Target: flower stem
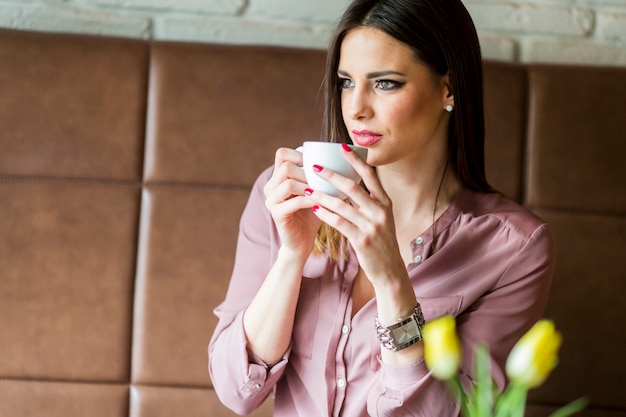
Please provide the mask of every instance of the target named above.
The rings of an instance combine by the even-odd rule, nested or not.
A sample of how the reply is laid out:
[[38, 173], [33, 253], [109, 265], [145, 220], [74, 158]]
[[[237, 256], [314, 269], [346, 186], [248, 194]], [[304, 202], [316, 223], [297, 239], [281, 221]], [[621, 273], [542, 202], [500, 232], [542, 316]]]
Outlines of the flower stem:
[[461, 415], [467, 417], [471, 417], [470, 411], [468, 405], [468, 401], [467, 396], [463, 388], [457, 375], [451, 379], [446, 381], [448, 385], [449, 389], [452, 393], [455, 399], [459, 402], [461, 409]]
[[496, 403], [494, 417], [524, 417], [526, 398], [528, 389], [525, 385], [514, 383], [516, 382], [511, 382], [510, 384], [500, 397]]
[[476, 347], [475, 356], [475, 366], [476, 382], [472, 398], [477, 416], [489, 416], [492, 414], [493, 402], [493, 380], [491, 374], [490, 358], [488, 350], [485, 345], [480, 345]]

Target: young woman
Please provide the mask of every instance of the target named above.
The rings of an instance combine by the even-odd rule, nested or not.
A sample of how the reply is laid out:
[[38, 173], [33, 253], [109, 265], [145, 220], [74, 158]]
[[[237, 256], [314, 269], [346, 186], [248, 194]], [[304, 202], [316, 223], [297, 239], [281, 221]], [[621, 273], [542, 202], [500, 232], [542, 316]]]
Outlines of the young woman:
[[301, 153], [291, 149], [278, 149], [274, 165], [258, 178], [242, 217], [235, 266], [226, 300], [215, 310], [220, 320], [209, 346], [209, 369], [216, 391], [223, 403], [238, 413], [249, 413], [275, 391], [275, 416], [458, 416], [459, 408], [443, 383], [432, 378], [423, 361], [422, 323], [449, 313], [455, 316], [464, 351], [461, 375], [464, 384], [471, 385], [473, 348], [479, 343], [487, 343], [491, 351], [493, 377], [501, 389], [505, 384], [504, 361], [515, 341], [543, 314], [553, 270], [554, 244], [550, 228], [537, 217], [492, 190], [484, 177], [481, 55], [473, 23], [460, 0], [354, 0], [344, 13], [329, 51], [326, 79], [327, 105], [324, 135], [332, 141], [355, 144], [369, 148], [366, 162], [345, 147], [344, 156], [363, 177], [360, 185], [319, 165], [317, 174], [347, 193], [345, 201], [308, 188], [301, 167]]

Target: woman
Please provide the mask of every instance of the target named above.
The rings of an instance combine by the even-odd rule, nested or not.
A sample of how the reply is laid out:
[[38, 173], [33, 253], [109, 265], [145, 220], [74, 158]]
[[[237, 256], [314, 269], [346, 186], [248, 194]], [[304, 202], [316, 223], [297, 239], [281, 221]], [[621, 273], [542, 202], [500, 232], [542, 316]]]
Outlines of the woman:
[[325, 137], [333, 141], [368, 147], [367, 161], [362, 161], [344, 146], [344, 156], [362, 176], [362, 186], [321, 166], [318, 174], [344, 191], [348, 198], [344, 201], [308, 188], [301, 169], [301, 154], [291, 149], [278, 149], [274, 166], [259, 176], [242, 217], [235, 266], [226, 300], [215, 310], [220, 320], [209, 346], [210, 371], [217, 394], [224, 403], [238, 413], [252, 412], [275, 390], [275, 416], [456, 416], [460, 410], [443, 383], [432, 378], [425, 366], [420, 329], [424, 322], [446, 314], [455, 315], [465, 354], [460, 377], [468, 387], [472, 380], [471, 358], [476, 343], [487, 343], [491, 350], [493, 377], [501, 389], [505, 384], [504, 361], [514, 343], [543, 313], [553, 272], [554, 246], [549, 227], [534, 215], [495, 193], [484, 178], [481, 51], [473, 25], [460, 0], [354, 0], [342, 17], [329, 51], [326, 79]]

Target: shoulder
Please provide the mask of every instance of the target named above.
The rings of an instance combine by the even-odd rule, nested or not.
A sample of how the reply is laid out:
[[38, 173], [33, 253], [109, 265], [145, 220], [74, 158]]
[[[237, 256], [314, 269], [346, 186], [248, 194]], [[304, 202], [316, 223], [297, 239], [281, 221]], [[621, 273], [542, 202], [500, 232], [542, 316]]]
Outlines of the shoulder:
[[466, 221], [470, 221], [477, 224], [486, 223], [495, 225], [517, 235], [520, 239], [527, 240], [537, 233], [548, 233], [549, 225], [539, 216], [528, 209], [498, 193], [488, 193], [476, 192], [468, 190], [461, 190], [458, 200], [460, 214]]
[[522, 277], [535, 277], [540, 281], [546, 283], [550, 282], [556, 256], [556, 243], [553, 231], [549, 224], [530, 210], [513, 201], [508, 199], [497, 193], [483, 193], [463, 190], [458, 199], [457, 236], [469, 253], [475, 254], [474, 258], [481, 257], [489, 260], [491, 269], [497, 270], [496, 264], [504, 268], [498, 278], [501, 285], [515, 281]]

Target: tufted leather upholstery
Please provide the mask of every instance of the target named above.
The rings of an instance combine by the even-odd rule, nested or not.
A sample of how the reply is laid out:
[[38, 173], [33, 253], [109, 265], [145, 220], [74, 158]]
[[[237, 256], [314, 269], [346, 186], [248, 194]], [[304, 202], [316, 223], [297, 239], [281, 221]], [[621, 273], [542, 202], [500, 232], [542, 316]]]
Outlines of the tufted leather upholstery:
[[[85, 415], [109, 417], [230, 416], [214, 395], [206, 369], [206, 347], [216, 321], [211, 312], [225, 293], [232, 264], [239, 216], [256, 175], [272, 162], [275, 147], [296, 145], [318, 135], [323, 97], [320, 88], [325, 57], [323, 51], [163, 42], [0, 30], [0, 417]], [[553, 292], [546, 316], [555, 319], [565, 338], [559, 367], [544, 386], [532, 392], [528, 416], [545, 416], [551, 407], [588, 393], [592, 405], [581, 416], [626, 416], [623, 320], [626, 267], [622, 261], [626, 247], [626, 165], [624, 161], [626, 120], [621, 113], [626, 95], [626, 69], [519, 65], [485, 62], [488, 175], [495, 187], [536, 211], [555, 226], [558, 245], [558, 263]], [[271, 416], [271, 401], [253, 415]]]

